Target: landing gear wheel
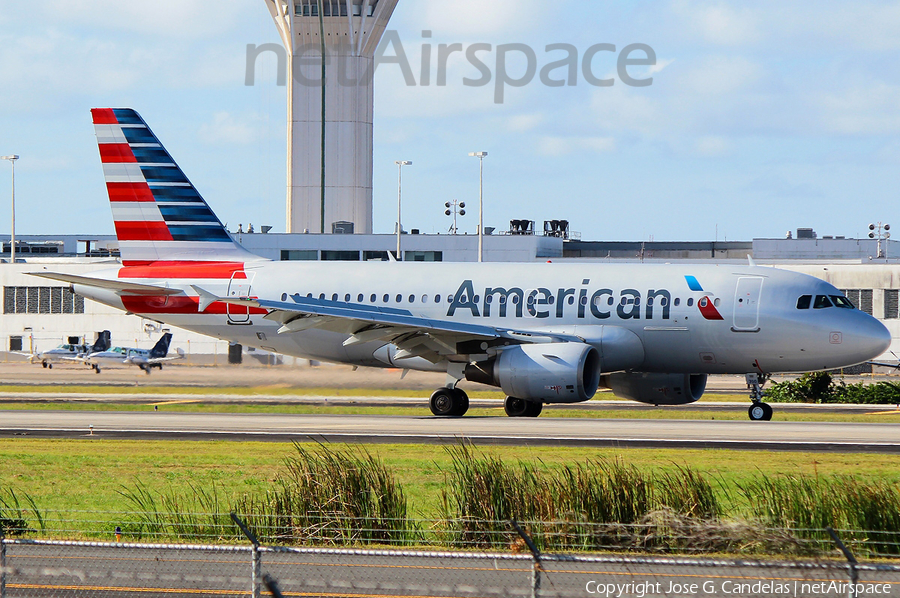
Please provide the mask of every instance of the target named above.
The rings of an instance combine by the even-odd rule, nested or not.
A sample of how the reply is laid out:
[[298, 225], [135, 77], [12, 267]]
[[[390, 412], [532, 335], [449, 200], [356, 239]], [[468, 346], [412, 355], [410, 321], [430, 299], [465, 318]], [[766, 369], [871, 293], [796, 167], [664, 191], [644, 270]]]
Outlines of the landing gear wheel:
[[101, 370], [99, 366], [94, 366], [94, 369], [96, 374], [100, 374], [101, 372]]
[[506, 414], [510, 417], [538, 417], [542, 411], [542, 403], [529, 401], [514, 397], [507, 397], [504, 407]]
[[748, 411], [749, 418], [753, 421], [770, 421], [773, 415], [773, 411], [770, 405], [762, 402], [752, 404]]
[[48, 369], [52, 369], [53, 368], [53, 364], [52, 363], [48, 363], [47, 366]]
[[469, 407], [469, 396], [461, 389], [457, 388], [452, 391], [455, 394], [453, 411], [450, 415], [459, 417], [464, 416]]
[[46, 369], [48, 367], [48, 363], [45, 361], [42, 362], [42, 367]]
[[451, 416], [455, 415], [455, 410], [458, 402], [455, 389], [442, 388], [435, 391], [432, 395], [430, 401], [430, 408], [432, 413], [436, 416]]
[[539, 402], [529, 402], [525, 413], [525, 417], [530, 417], [535, 418], [541, 415], [543, 404]]

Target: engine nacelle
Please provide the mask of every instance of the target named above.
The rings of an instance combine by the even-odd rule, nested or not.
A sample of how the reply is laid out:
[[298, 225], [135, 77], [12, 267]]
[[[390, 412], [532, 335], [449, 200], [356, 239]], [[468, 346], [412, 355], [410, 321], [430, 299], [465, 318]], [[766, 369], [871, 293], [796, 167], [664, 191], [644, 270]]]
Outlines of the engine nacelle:
[[607, 376], [605, 382], [614, 394], [622, 398], [655, 405], [683, 405], [698, 401], [705, 391], [708, 377], [704, 374], [668, 374], [646, 373], [618, 373]]
[[496, 358], [466, 367], [466, 380], [500, 387], [508, 396], [546, 403], [575, 403], [589, 400], [595, 395], [600, 383], [600, 355], [596, 348], [583, 343], [567, 342], [566, 343], [528, 344], [505, 348]]

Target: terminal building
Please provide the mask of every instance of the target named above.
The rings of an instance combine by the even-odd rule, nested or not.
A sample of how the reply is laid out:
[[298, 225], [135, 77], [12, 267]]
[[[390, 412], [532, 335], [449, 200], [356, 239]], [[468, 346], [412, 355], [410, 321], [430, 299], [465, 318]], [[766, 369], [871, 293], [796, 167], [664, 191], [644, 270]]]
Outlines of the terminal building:
[[[547, 226], [543, 234], [535, 234], [533, 222], [514, 220], [509, 230], [485, 236], [485, 262], [578, 262], [588, 268], [597, 263], [744, 263], [749, 255], [760, 265], [769, 265], [822, 278], [842, 290], [862, 310], [882, 320], [895, 340], [894, 351], [900, 351], [900, 243], [890, 240], [852, 239], [839, 237], [772, 239], [755, 239], [750, 242], [636, 242], [584, 241], [571, 239], [567, 228]], [[80, 339], [91, 343], [99, 331], [111, 330], [114, 345], [150, 348], [168, 328], [159, 323], [123, 313], [73, 295], [67, 286], [26, 275], [43, 269], [74, 274], [119, 267], [117, 242], [114, 236], [69, 235], [17, 236], [17, 263], [9, 264], [9, 235], [0, 237], [5, 254], [0, 265], [0, 284], [3, 290], [3, 317], [0, 321], [0, 336], [5, 360], [22, 360], [25, 354]], [[396, 235], [283, 234], [236, 232], [232, 235], [251, 252], [273, 260], [382, 261], [396, 251]], [[477, 262], [478, 238], [474, 235], [443, 235], [403, 234], [401, 249], [407, 261]], [[236, 348], [223, 341], [176, 329], [171, 350], [182, 349], [189, 364], [221, 364], [241, 358], [262, 363], [280, 363], [284, 360], [255, 347]]]

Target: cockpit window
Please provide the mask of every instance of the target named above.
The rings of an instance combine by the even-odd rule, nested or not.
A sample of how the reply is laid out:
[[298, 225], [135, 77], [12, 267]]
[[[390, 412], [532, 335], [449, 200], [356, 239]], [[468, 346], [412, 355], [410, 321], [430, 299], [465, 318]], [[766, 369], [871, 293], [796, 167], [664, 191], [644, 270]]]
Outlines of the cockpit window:
[[817, 295], [815, 298], [814, 309], [820, 309], [833, 307], [832, 303], [827, 296], [823, 295]]
[[797, 309], [809, 309], [811, 305], [812, 297], [811, 295], [803, 295], [798, 299], [797, 304]]
[[855, 307], [850, 300], [843, 296], [835, 295], [829, 296], [836, 307], [850, 309], [855, 309]]

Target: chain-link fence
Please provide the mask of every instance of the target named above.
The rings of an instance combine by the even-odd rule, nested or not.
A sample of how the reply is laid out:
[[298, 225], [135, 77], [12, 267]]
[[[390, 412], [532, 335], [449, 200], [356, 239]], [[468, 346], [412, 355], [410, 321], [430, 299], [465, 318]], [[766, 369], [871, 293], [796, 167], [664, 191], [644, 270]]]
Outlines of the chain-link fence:
[[433, 597], [567, 597], [602, 596], [606, 598], [661, 596], [790, 596], [794, 597], [900, 595], [900, 563], [857, 563], [848, 550], [845, 558], [801, 558], [785, 560], [651, 556], [630, 554], [542, 554], [526, 532], [520, 536], [521, 543], [508, 546], [505, 551], [459, 551], [259, 546], [250, 532], [251, 546], [151, 544], [123, 542], [82, 542], [17, 538], [0, 540], [0, 598], [126, 596], [238, 596], [375, 597], [398, 596]]

